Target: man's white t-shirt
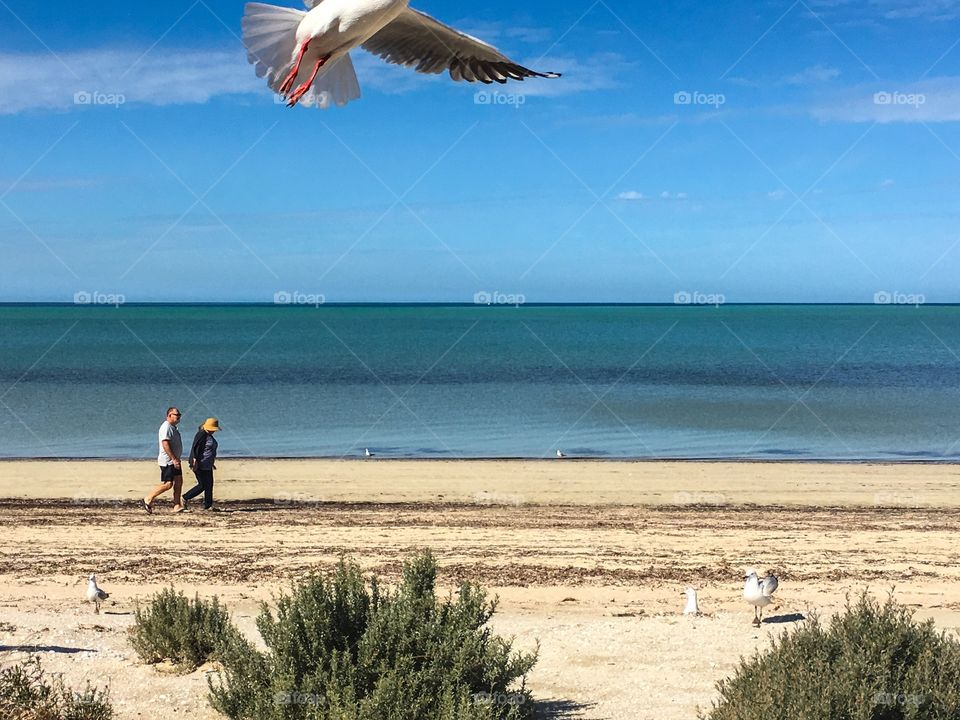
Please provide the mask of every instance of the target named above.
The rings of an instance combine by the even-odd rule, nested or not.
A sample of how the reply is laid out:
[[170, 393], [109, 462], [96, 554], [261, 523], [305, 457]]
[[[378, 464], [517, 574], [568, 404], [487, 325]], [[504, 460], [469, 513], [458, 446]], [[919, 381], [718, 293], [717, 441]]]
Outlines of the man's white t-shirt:
[[177, 459], [180, 459], [182, 455], [182, 442], [180, 434], [176, 426], [172, 425], [169, 421], [165, 421], [160, 427], [158, 436], [159, 442], [159, 448], [158, 463], [160, 467], [165, 467], [173, 464], [173, 459], [168, 456], [163, 447], [163, 441], [168, 439], [172, 451]]

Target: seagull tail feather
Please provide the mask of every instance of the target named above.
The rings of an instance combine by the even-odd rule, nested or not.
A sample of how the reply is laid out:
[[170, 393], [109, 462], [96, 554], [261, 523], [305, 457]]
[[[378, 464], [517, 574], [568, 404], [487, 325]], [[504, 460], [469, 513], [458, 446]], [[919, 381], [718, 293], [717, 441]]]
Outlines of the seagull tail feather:
[[254, 65], [258, 77], [266, 77], [268, 84], [276, 91], [293, 65], [297, 45], [296, 32], [306, 13], [295, 9], [257, 3], [248, 3], [245, 7], [245, 12], [242, 23], [243, 41], [247, 51], [249, 62]]

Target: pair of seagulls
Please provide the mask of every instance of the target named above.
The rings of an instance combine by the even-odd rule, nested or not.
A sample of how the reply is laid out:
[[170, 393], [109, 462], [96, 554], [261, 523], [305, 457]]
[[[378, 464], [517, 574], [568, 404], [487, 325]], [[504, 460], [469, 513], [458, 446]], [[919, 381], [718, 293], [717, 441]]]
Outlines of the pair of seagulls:
[[[744, 600], [755, 608], [755, 615], [753, 623], [756, 627], [760, 627], [762, 620], [762, 609], [773, 602], [773, 594], [778, 586], [778, 578], [771, 573], [761, 580], [755, 569], [747, 569], [745, 576], [745, 583], [743, 593]], [[700, 615], [701, 613], [698, 605], [697, 590], [689, 586], [685, 591], [687, 601], [683, 613], [689, 615]]]
[[266, 78], [269, 87], [284, 99], [290, 107], [300, 104], [324, 108], [332, 104], [342, 106], [360, 97], [360, 89], [350, 54], [356, 48], [361, 48], [391, 63], [413, 68], [417, 72], [429, 74], [448, 72], [452, 80], [490, 84], [530, 78], [558, 78], [558, 73], [535, 71], [518, 64], [489, 44], [446, 25], [426, 14], [408, 7], [409, 0], [304, 0], [308, 12], [259, 3], [247, 3], [242, 24], [244, 45], [258, 77]]

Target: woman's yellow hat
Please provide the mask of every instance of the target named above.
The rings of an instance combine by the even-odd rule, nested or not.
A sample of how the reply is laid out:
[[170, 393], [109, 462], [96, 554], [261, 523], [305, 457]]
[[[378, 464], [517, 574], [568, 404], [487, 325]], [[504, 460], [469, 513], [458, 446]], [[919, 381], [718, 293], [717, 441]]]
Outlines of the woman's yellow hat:
[[208, 432], [216, 432], [221, 429], [217, 418], [208, 418], [201, 427]]

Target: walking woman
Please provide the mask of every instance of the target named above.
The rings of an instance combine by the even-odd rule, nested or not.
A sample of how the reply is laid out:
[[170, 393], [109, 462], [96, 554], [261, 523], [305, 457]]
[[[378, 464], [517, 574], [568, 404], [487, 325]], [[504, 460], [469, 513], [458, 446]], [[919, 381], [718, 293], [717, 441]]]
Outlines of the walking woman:
[[204, 496], [204, 510], [213, 510], [213, 492], [215, 461], [217, 456], [218, 443], [214, 435], [220, 428], [218, 418], [208, 418], [199, 428], [193, 440], [189, 457], [189, 464], [197, 479], [197, 485], [183, 495], [184, 507], [186, 502], [196, 497], [202, 492]]

